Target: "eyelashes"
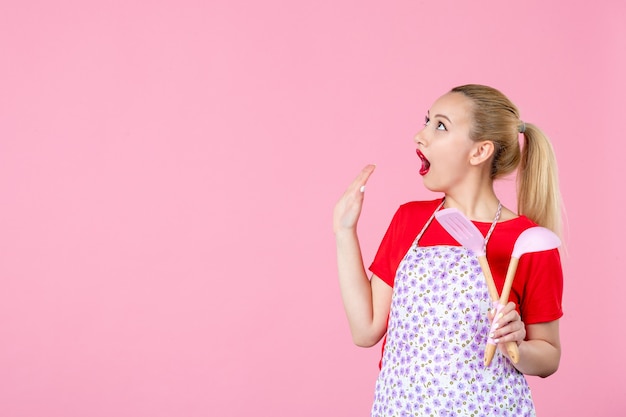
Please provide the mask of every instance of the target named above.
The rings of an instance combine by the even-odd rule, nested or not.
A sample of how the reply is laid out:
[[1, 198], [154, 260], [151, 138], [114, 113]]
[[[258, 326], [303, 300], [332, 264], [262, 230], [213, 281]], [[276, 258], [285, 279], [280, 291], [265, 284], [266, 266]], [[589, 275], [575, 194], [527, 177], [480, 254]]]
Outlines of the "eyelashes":
[[[443, 122], [439, 121], [436, 129], [439, 130], [447, 131], [447, 128]], [[424, 126], [428, 126], [430, 122], [430, 118], [427, 116], [425, 116], [425, 119]]]

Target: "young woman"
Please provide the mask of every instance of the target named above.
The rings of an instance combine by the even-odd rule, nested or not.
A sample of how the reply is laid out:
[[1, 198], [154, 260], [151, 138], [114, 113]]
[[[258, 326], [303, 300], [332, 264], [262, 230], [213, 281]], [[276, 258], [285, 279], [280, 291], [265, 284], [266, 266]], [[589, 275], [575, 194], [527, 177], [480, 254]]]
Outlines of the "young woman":
[[[375, 167], [366, 165], [335, 206], [334, 220], [340, 288], [354, 343], [369, 348], [385, 337], [380, 373], [376, 383], [372, 416], [531, 416], [536, 413], [524, 374], [546, 377], [557, 371], [561, 352], [558, 321], [562, 314], [561, 304], [563, 280], [558, 249], [526, 254], [520, 260], [509, 302], [497, 317], [492, 317], [488, 292], [480, 267], [475, 257], [455, 241], [434, 218], [434, 213], [442, 208], [455, 207], [471, 219], [486, 237], [487, 258], [497, 287], [501, 291], [515, 241], [524, 229], [539, 225], [560, 233], [560, 198], [554, 154], [549, 141], [537, 127], [521, 120], [517, 108], [500, 92], [487, 86], [467, 85], [452, 89], [433, 104], [427, 115], [424, 127], [415, 137], [424, 185], [431, 191], [442, 193], [443, 197], [432, 201], [412, 202], [402, 205], [395, 214], [370, 269], [372, 276], [368, 278], [361, 255], [357, 232], [357, 224], [362, 208], [365, 186]], [[518, 214], [501, 205], [493, 189], [493, 180], [511, 173], [518, 168]], [[489, 366], [483, 366], [483, 353], [488, 336], [497, 342], [498, 352]], [[519, 361], [513, 364], [503, 344], [515, 341], [519, 349]], [[497, 329], [489, 334], [493, 319], [497, 322]]]

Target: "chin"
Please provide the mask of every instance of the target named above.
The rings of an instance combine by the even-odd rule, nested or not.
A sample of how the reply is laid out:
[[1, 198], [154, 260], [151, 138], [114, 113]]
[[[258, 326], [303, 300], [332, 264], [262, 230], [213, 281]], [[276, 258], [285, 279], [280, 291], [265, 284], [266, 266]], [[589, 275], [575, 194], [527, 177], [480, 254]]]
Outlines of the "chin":
[[440, 186], [439, 188], [436, 184], [432, 184], [426, 177], [423, 177], [422, 180], [423, 180], [423, 184], [425, 188], [432, 192], [444, 192]]

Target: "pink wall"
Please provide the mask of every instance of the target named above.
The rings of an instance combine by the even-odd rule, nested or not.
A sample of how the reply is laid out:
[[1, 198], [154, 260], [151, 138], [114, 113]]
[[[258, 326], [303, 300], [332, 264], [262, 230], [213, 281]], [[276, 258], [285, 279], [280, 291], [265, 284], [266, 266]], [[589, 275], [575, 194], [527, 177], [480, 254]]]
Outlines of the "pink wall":
[[[421, 186], [411, 140], [431, 102], [454, 85], [475, 81], [499, 87], [520, 106], [524, 120], [540, 125], [551, 135], [558, 155], [569, 222], [562, 363], [559, 373], [545, 380], [530, 378], [540, 416], [618, 416], [626, 410], [623, 309], [624, 273], [624, 108], [626, 61], [626, 8], [623, 1], [504, 2], [497, 0], [473, 2], [287, 1], [32, 1], [0, 3], [0, 397], [0, 415], [5, 416], [360, 416], [368, 415], [380, 348], [365, 350], [352, 346], [336, 283], [331, 216], [333, 203], [363, 164], [374, 161], [379, 167], [371, 182], [360, 231], [368, 263], [397, 205], [408, 200], [433, 197]], [[504, 201], [514, 205], [512, 180], [502, 185]]]

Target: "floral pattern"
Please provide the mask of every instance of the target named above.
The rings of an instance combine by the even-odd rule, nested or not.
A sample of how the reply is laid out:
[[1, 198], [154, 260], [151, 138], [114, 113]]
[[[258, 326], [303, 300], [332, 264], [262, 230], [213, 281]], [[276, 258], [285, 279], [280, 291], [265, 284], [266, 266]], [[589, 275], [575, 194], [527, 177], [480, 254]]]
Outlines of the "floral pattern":
[[489, 327], [487, 311], [491, 304], [478, 260], [466, 248], [446, 246], [420, 247], [414, 244], [400, 264], [396, 274], [386, 342], [383, 355], [381, 371], [376, 383], [375, 398], [371, 415], [376, 417], [407, 416], [534, 416], [535, 412], [529, 388], [524, 376], [512, 366], [508, 359], [498, 352], [489, 367], [483, 366], [483, 355]]

